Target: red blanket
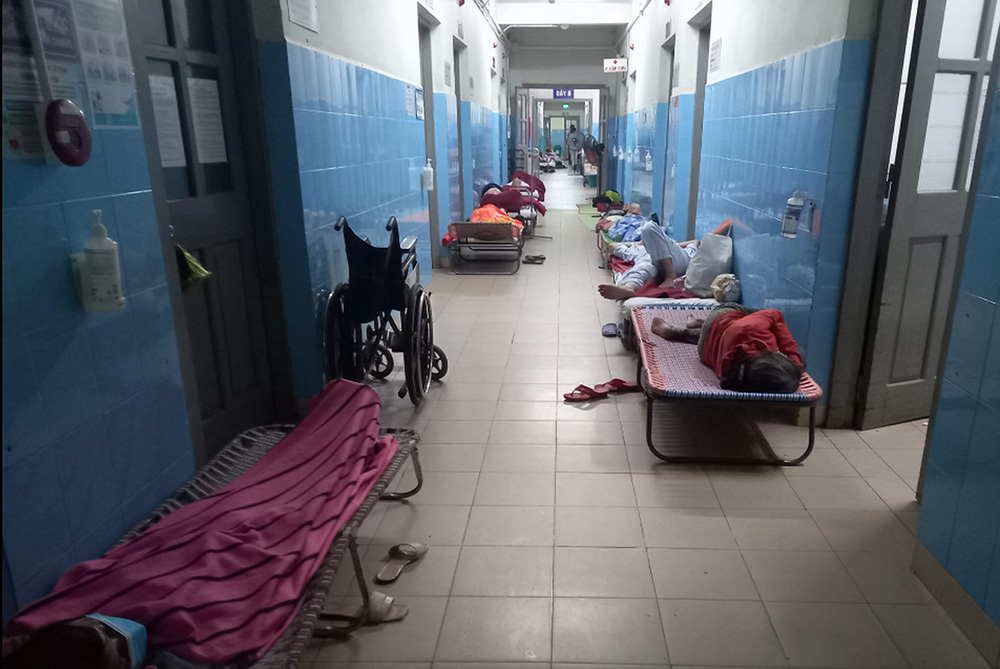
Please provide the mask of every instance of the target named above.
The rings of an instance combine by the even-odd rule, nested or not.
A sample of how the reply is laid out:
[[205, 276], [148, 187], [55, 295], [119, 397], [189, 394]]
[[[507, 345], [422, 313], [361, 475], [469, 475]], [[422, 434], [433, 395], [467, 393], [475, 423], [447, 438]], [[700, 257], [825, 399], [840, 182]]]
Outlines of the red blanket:
[[52, 593], [23, 609], [5, 632], [13, 633], [96, 612], [130, 619], [146, 625], [150, 645], [197, 661], [219, 663], [258, 658], [276, 642], [298, 611], [307, 581], [318, 570], [333, 540], [353, 515], [399, 448], [393, 437], [378, 439], [380, 399], [373, 389], [348, 381], [331, 382], [313, 401], [309, 415], [294, 431], [240, 477], [207, 498], [181, 508], [132, 541], [108, 551], [105, 556], [75, 566], [64, 574]]

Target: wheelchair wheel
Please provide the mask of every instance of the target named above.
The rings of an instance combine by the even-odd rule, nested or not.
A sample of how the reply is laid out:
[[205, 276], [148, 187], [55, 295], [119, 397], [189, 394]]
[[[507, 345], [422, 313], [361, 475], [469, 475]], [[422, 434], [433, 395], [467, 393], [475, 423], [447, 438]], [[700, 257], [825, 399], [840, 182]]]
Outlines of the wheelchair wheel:
[[416, 284], [409, 292], [408, 301], [403, 331], [404, 343], [404, 360], [407, 391], [411, 401], [415, 406], [420, 404], [430, 385], [433, 367], [433, 326], [430, 301], [420, 285]]
[[379, 380], [384, 380], [390, 376], [394, 369], [394, 360], [391, 350], [384, 344], [380, 344], [375, 351], [369, 372], [372, 377]]
[[340, 284], [330, 295], [327, 302], [324, 321], [324, 370], [328, 381], [342, 378], [358, 381], [359, 367], [357, 363], [357, 344], [355, 340], [355, 329], [347, 313], [348, 284]]
[[433, 349], [432, 372], [432, 380], [439, 381], [444, 378], [448, 371], [448, 360], [446, 355], [442, 349], [438, 346], [434, 344]]

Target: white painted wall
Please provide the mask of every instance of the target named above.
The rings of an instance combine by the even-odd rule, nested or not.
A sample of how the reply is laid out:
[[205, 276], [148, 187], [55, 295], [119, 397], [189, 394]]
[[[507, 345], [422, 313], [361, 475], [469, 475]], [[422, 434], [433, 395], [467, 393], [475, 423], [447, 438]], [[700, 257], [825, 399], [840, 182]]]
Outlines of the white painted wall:
[[254, 0], [255, 29], [259, 39], [288, 41], [330, 54], [416, 85], [420, 83], [419, 44], [417, 26], [417, 6], [415, 0], [380, 0], [376, 2], [350, 1], [318, 1], [320, 31], [315, 33], [288, 20], [287, 0]]
[[[320, 0], [318, 4], [320, 29], [317, 34], [288, 20], [287, 0], [253, 0], [256, 37], [267, 40], [285, 40], [324, 52], [418, 86], [421, 81], [419, 48], [418, 3], [439, 22], [432, 29], [433, 88], [437, 92], [454, 92], [454, 75], [450, 84], [445, 84], [445, 63], [453, 62], [453, 40], [458, 34], [458, 23], [463, 22], [466, 47], [462, 55], [463, 99], [506, 113], [507, 98], [506, 89], [501, 82], [503, 70], [508, 70], [505, 47], [473, 0], [460, 7], [457, 2], [439, 0], [429, 7], [424, 0]], [[490, 73], [494, 56], [497, 64], [497, 75]], [[471, 75], [475, 85], [468, 85]]]
[[[504, 79], [506, 71], [509, 80], [509, 66], [507, 49], [479, 8], [474, 0], [468, 0], [461, 8], [457, 2], [437, 0], [431, 8], [425, 0], [419, 0], [426, 11], [441, 22], [431, 30], [434, 92], [455, 93], [454, 58], [455, 40], [459, 34], [459, 23], [462, 24], [464, 38], [459, 38], [467, 47], [460, 50], [461, 94], [463, 101], [470, 101], [493, 110], [507, 113], [508, 102], [507, 85]], [[445, 81], [445, 62], [451, 64], [452, 75], [450, 83]], [[496, 74], [492, 72], [494, 60], [496, 64]]]
[[614, 84], [616, 75], [603, 73], [603, 59], [618, 56], [613, 50], [605, 47], [597, 48], [576, 47], [566, 48], [537, 48], [519, 47], [511, 53], [511, 82], [514, 87], [534, 84], [555, 87], [587, 85], [610, 86]]
[[721, 39], [720, 69], [708, 73], [709, 84], [849, 36], [853, 38], [870, 37], [874, 34], [876, 0], [751, 0], [714, 0], [711, 30], [711, 43]]
[[655, 103], [669, 100], [670, 56], [661, 46], [666, 38], [666, 23], [670, 20], [671, 8], [664, 3], [653, 0], [646, 4], [646, 0], [634, 2], [632, 18], [636, 19], [628, 33], [621, 49], [629, 58], [629, 74], [635, 73], [634, 86], [629, 78], [630, 88], [628, 94], [627, 111], [631, 112]]
[[619, 23], [628, 20], [631, 10], [629, 0], [622, 0], [613, 2], [575, 2], [571, 3], [561, 2], [550, 3], [545, 1], [539, 2], [496, 3], [496, 14], [498, 22], [502, 25], [551, 25], [568, 24], [572, 25], [589, 24], [608, 24]]

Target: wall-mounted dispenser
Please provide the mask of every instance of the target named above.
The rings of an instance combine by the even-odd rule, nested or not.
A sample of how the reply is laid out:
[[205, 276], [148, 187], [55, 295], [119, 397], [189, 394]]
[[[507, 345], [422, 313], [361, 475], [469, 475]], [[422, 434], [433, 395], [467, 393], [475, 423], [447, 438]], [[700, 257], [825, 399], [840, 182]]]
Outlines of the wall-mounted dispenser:
[[652, 172], [654, 169], [654, 163], [653, 158], [649, 150], [647, 150], [645, 156], [645, 172]]
[[421, 186], [423, 191], [434, 191], [434, 169], [432, 165], [432, 159], [427, 157], [427, 160], [421, 171]]
[[800, 191], [796, 190], [791, 197], [787, 200], [782, 221], [781, 235], [786, 238], [795, 238], [797, 235], [799, 224], [803, 210], [808, 208], [810, 220], [815, 207], [815, 200], [804, 198]]
[[102, 210], [93, 210], [92, 215], [93, 224], [91, 237], [84, 243], [84, 253], [71, 256], [74, 272], [84, 309], [89, 312], [108, 312], [123, 311], [125, 303], [122, 288], [121, 271], [119, 257], [118, 244], [108, 237], [106, 228], [102, 222]]

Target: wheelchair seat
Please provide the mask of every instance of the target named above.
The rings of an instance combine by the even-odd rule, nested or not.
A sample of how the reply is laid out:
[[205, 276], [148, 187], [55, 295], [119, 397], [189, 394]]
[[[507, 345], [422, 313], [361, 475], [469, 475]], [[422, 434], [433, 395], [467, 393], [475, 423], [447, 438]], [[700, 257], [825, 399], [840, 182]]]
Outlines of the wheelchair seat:
[[359, 237], [344, 220], [343, 230], [349, 273], [349, 282], [351, 289], [348, 295], [349, 308], [354, 318], [363, 323], [373, 321], [380, 315], [389, 311], [403, 311], [406, 305], [406, 286], [404, 272], [400, 270], [402, 263], [402, 250], [397, 226], [391, 226], [389, 245], [385, 247], [377, 247]]

